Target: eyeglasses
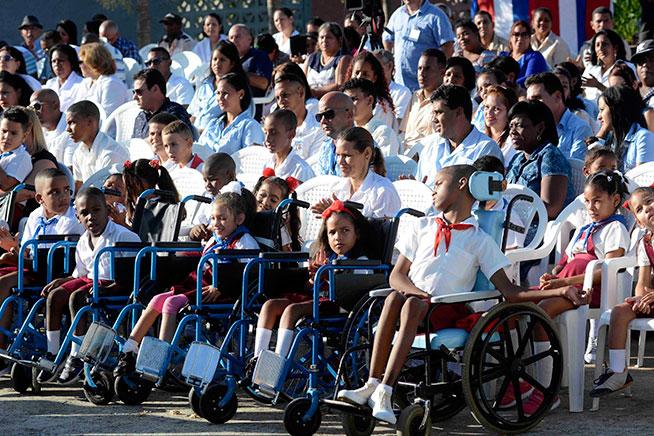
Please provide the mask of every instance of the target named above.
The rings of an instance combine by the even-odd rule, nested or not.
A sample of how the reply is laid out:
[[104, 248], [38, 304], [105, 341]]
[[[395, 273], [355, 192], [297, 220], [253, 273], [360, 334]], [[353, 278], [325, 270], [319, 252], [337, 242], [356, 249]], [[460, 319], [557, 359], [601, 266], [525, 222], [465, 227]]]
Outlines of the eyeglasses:
[[144, 62], [144, 64], [146, 67], [157, 66], [162, 62], [167, 60], [169, 59], [155, 58]]
[[147, 87], [143, 87], [145, 88], [135, 88], [133, 91], [134, 95], [140, 96], [144, 95], [143, 94], [147, 89]]
[[323, 112], [315, 114], [315, 118], [317, 122], [321, 122], [321, 121], [323, 117], [327, 120], [331, 120], [335, 118], [336, 114], [336, 112], [346, 112], [350, 110], [346, 108], [342, 108], [340, 109], [329, 109]]
[[0, 57], [0, 61], [7, 62], [14, 60], [15, 62], [15, 59], [10, 55], [5, 55]]
[[522, 37], [527, 38], [531, 36], [531, 33], [527, 31], [523, 32], [516, 32], [512, 33], [512, 37], [517, 38], [518, 38]]

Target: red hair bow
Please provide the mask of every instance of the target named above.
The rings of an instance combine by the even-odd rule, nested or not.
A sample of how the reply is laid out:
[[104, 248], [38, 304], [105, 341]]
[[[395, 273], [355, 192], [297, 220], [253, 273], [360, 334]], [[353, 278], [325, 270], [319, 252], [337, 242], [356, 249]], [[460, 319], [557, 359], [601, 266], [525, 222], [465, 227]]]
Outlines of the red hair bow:
[[348, 209], [343, 202], [339, 200], [335, 200], [328, 208], [323, 211], [321, 215], [324, 220], [326, 220], [334, 213], [345, 213], [349, 215], [354, 218], [355, 217], [351, 210]]
[[124, 169], [131, 169], [133, 165], [131, 161], [130, 160], [126, 160], [123, 164]]
[[263, 177], [267, 178], [276, 176], [275, 172], [273, 168], [266, 167], [265, 169], [264, 167], [263, 174], [262, 172]]
[[293, 193], [301, 183], [300, 181], [291, 176], [290, 176], [285, 179], [289, 189], [289, 193]]
[[159, 160], [155, 159], [153, 159], [149, 161], [149, 165], [154, 169], [157, 170], [160, 168], [160, 164]]

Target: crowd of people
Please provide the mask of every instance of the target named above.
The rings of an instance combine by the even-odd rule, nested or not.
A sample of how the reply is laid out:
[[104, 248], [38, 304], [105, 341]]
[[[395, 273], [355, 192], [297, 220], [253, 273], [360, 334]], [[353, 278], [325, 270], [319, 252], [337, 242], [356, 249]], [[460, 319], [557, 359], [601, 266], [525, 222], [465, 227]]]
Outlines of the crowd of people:
[[[587, 261], [622, 256], [629, 247], [629, 233], [616, 211], [628, 194], [622, 174], [654, 159], [654, 40], [641, 41], [635, 50], [613, 30], [613, 11], [602, 6], [593, 11], [590, 26], [595, 34], [578, 49], [552, 31], [552, 12], [544, 6], [534, 10], [530, 20], [514, 21], [506, 41], [494, 31], [493, 15], [481, 9], [468, 20], [453, 20], [428, 0], [407, 0], [389, 16], [379, 41], [365, 39], [367, 30], [361, 13], [348, 14], [343, 25], [313, 17], [301, 34], [291, 9], [276, 8], [273, 18], [276, 33], [255, 35], [246, 24], [234, 23], [227, 29], [217, 12], [204, 16], [200, 41], [184, 32], [184, 18], [171, 12], [161, 18], [164, 34], [146, 54], [121, 34], [119, 24], [100, 14], [85, 23], [79, 39], [76, 24], [65, 19], [46, 32], [36, 16], [26, 15], [18, 27], [22, 41], [16, 45], [0, 41], [0, 190], [5, 194], [21, 183], [35, 185], [35, 192], [20, 191], [18, 217], [30, 217], [21, 237], [2, 232], [2, 247], [15, 257], [18, 244], [42, 232], [86, 232], [77, 250], [78, 262], [73, 277], [51, 283], [42, 292], [47, 298], [47, 349], [53, 355], [59, 349], [62, 314], [70, 304], [71, 316], [79, 309], [79, 294], [87, 291], [93, 272], [93, 254], [111, 242], [135, 240], [131, 228], [138, 194], [151, 187], [176, 192], [175, 173], [185, 168], [200, 172], [206, 181], [206, 194], [215, 200], [210, 211], [196, 215], [187, 237], [206, 242], [205, 251], [217, 246], [248, 250], [257, 246], [245, 227], [253, 210], [271, 210], [300, 184], [322, 174], [341, 177], [330, 195], [310, 207], [325, 222], [316, 261], [368, 255], [359, 218], [393, 217], [401, 208], [401, 198], [386, 173], [385, 160], [403, 154], [417, 161], [417, 173], [405, 175], [431, 187], [438, 218], [426, 221], [398, 242], [400, 257], [389, 282], [397, 292], [388, 297], [382, 316], [392, 325], [401, 317], [401, 333], [413, 338], [427, 305], [421, 298], [469, 283], [469, 277], [448, 278], [442, 274], [448, 262], [466, 262], [481, 269], [511, 301], [538, 301], [552, 318], [585, 302], [598, 305], [598, 296], [580, 290]], [[528, 187], [541, 198], [551, 221], [578, 195], [573, 185], [574, 160], [581, 160], [586, 181], [583, 193], [591, 222], [578, 231], [566, 253], [566, 260], [541, 278], [538, 291], [528, 291], [510, 283], [500, 271], [507, 266], [503, 254], [480, 234], [470, 213], [472, 199], [462, 193], [474, 168], [501, 172], [507, 182]], [[389, 396], [410, 343], [400, 340], [389, 357], [393, 332], [384, 330], [375, 340], [370, 379], [361, 390], [341, 392], [338, 397], [361, 404], [371, 402], [375, 418], [395, 422]], [[642, 273], [636, 296], [617, 309], [611, 329], [609, 370], [594, 384], [593, 396], [616, 391], [631, 383], [624, 366], [626, 322], [649, 313], [649, 282]], [[119, 371], [132, 371], [140, 343], [160, 313], [164, 315], [160, 338], [171, 340], [175, 316], [188, 301], [195, 286], [172, 289], [153, 299], [123, 349]], [[274, 323], [281, 317], [277, 352], [287, 353], [296, 320], [308, 310], [307, 299], [288, 296], [269, 302], [257, 328], [257, 350], [267, 349]], [[240, 171], [230, 156], [247, 147], [266, 147], [271, 156], [252, 195], [236, 182]], [[140, 109], [122, 135], [147, 140], [153, 159], [130, 161], [130, 151], [103, 122], [123, 106], [132, 104]], [[197, 83], [172, 71], [172, 56], [192, 50], [207, 68]], [[652, 230], [651, 190], [634, 192], [629, 204], [641, 226]], [[122, 194], [114, 198], [87, 188], [75, 198], [75, 213], [70, 205], [71, 191], [81, 189], [99, 170], [112, 168], [105, 186]], [[56, 374], [43, 370], [39, 380], [72, 381], [83, 368], [74, 348], [64, 369]], [[474, 231], [452, 232], [452, 245], [433, 243], [434, 235], [455, 222]], [[297, 222], [283, 230], [284, 248], [298, 250]], [[13, 270], [0, 277], [0, 304], [7, 295], [17, 273]], [[638, 250], [641, 268], [654, 260], [648, 238]], [[144, 67], [127, 81], [126, 57]], [[216, 301], [221, 293], [206, 282], [206, 301]], [[196, 143], [214, 152], [205, 162], [194, 150]], [[533, 394], [526, 407], [536, 410], [543, 399]], [[61, 167], [71, 170], [73, 186], [62, 179]], [[592, 327], [586, 361], [594, 360]], [[363, 204], [361, 211], [342, 204], [347, 200]], [[101, 264], [100, 279], [109, 278], [106, 265]], [[5, 315], [0, 326], [7, 327], [11, 320]], [[48, 228], [51, 218], [58, 217], [58, 224]]]

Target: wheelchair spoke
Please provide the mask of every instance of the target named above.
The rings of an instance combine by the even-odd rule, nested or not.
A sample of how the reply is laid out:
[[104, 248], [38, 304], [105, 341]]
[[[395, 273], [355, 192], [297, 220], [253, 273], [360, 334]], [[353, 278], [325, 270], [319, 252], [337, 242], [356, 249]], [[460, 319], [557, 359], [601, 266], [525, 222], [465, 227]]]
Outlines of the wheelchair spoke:
[[503, 367], [499, 367], [499, 368], [487, 371], [485, 371], [481, 374], [480, 381], [481, 379], [481, 384], [487, 383], [491, 381], [507, 375], [507, 370]]
[[[499, 405], [501, 400], [505, 395], [509, 386], [510, 381], [512, 380], [508, 377], [505, 377], [500, 388], [497, 392], [495, 396], [495, 402], [496, 408], [498, 404]], [[483, 388], [481, 391], [483, 392]]]
[[518, 417], [521, 422], [525, 417], [524, 412], [522, 396], [520, 389], [520, 381], [519, 377], [512, 377], [512, 386], [514, 390], [514, 396], [516, 403], [516, 408], [518, 413]]
[[534, 329], [537, 321], [534, 317], [529, 323], [526, 328], [524, 333], [520, 339], [520, 335], [519, 328], [518, 329], [519, 344], [518, 349], [516, 353], [517, 356], [522, 356], [524, 353], [526, 348], [531, 338], [532, 332]]
[[523, 364], [525, 367], [533, 364], [545, 358], [552, 356], [554, 354], [551, 348], [550, 349], [537, 354], [531, 356], [522, 360]]
[[515, 355], [513, 344], [511, 337], [508, 319], [505, 319], [502, 324], [503, 332], [502, 334], [508, 360], [512, 360]]
[[496, 350], [491, 347], [488, 347], [485, 351], [495, 359], [498, 361], [498, 364], [502, 365], [506, 364], [506, 358], [501, 352], [501, 351]]
[[543, 385], [525, 371], [522, 371], [520, 375], [523, 379], [535, 388], [542, 392], [544, 394], [549, 392], [549, 389], [544, 387]]

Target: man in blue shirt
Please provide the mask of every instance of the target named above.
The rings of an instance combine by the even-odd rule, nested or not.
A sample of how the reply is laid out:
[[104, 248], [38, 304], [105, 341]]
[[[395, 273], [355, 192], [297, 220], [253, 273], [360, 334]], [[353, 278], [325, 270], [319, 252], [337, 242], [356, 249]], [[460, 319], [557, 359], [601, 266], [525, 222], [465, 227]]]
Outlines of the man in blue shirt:
[[273, 67], [267, 53], [252, 47], [253, 37], [251, 32], [248, 27], [242, 24], [235, 24], [230, 28], [228, 36], [229, 40], [235, 45], [239, 53], [244, 71], [248, 74], [248, 78], [253, 92], [253, 96], [258, 97], [264, 96], [270, 84]]
[[23, 18], [23, 19], [18, 29], [20, 30], [21, 36], [24, 42], [20, 47], [25, 50], [31, 55], [31, 59], [26, 59], [26, 66], [27, 74], [34, 75], [38, 73], [37, 68], [37, 62], [46, 56], [44, 51], [41, 46], [40, 41], [43, 31], [43, 27], [36, 16], [28, 15]]
[[557, 130], [559, 137], [558, 147], [565, 157], [584, 160], [587, 148], [584, 140], [592, 135], [592, 131], [588, 123], [567, 109], [564, 103], [564, 91], [561, 82], [555, 74], [548, 72], [532, 75], [525, 82], [527, 89], [527, 98], [530, 100], [537, 100], [543, 102], [551, 111], [557, 124]]
[[120, 51], [123, 57], [128, 57], [136, 60], [140, 64], [144, 63], [139, 53], [139, 50], [135, 43], [119, 36], [119, 32], [118, 25], [114, 22], [110, 20], [106, 20], [100, 25], [99, 32], [99, 36], [105, 38], [107, 42]]
[[404, 5], [399, 8], [391, 15], [383, 35], [383, 43], [385, 48], [394, 52], [396, 70], [395, 75], [395, 81], [415, 91], [419, 88], [417, 77], [417, 67], [421, 54], [428, 48], [440, 48], [449, 58], [453, 52], [454, 34], [449, 19], [441, 9], [426, 0], [404, 0]]
[[341, 175], [335, 152], [335, 141], [339, 134], [343, 131], [354, 126], [354, 105], [350, 97], [342, 92], [333, 91], [324, 95], [319, 101], [318, 112], [315, 116], [327, 138], [323, 142], [320, 149], [319, 155], [317, 175]]

